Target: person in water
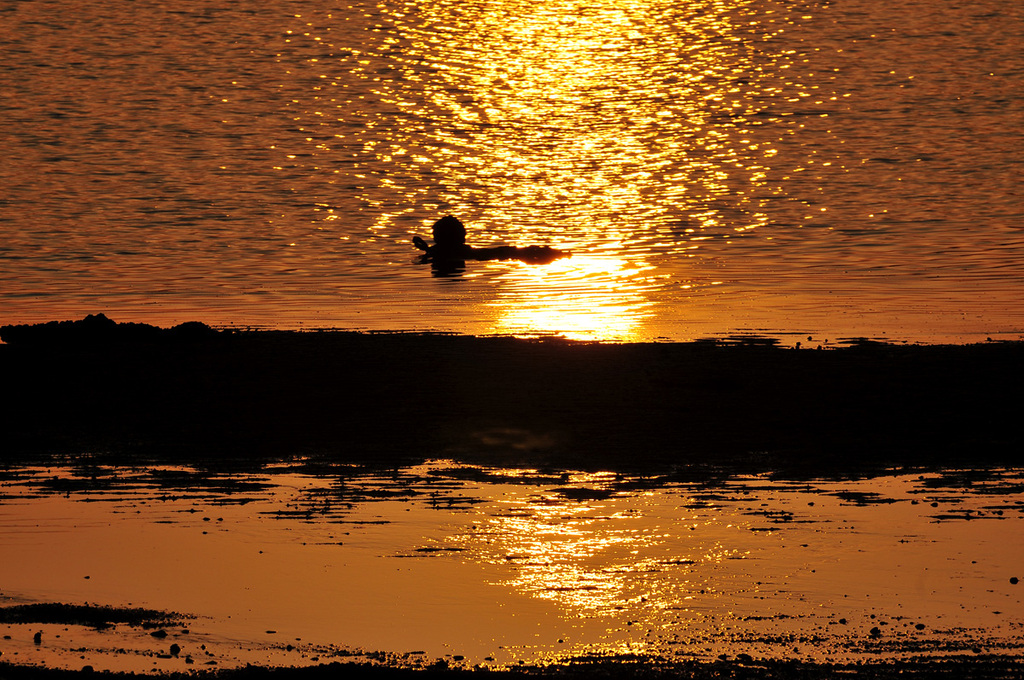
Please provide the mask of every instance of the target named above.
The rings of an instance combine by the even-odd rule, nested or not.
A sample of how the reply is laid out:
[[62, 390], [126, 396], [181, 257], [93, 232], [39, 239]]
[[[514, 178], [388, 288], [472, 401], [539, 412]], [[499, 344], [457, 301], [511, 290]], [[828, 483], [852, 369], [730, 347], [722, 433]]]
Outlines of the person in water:
[[414, 236], [413, 245], [426, 253], [421, 258], [421, 262], [444, 266], [460, 266], [467, 260], [481, 261], [492, 260], [517, 260], [532, 264], [546, 264], [561, 258], [568, 257], [571, 253], [546, 246], [529, 246], [525, 247], [505, 246], [478, 248], [466, 244], [467, 229], [462, 222], [453, 216], [447, 215], [433, 224], [432, 229], [434, 245], [430, 246], [419, 236]]

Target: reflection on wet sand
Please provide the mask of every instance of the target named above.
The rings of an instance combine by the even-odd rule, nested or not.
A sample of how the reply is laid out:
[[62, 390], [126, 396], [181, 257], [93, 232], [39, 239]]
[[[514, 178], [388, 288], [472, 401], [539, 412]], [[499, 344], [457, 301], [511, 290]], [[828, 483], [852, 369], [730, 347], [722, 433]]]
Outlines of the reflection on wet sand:
[[0, 480], [0, 550], [22, 558], [0, 562], [1, 604], [88, 603], [176, 612], [195, 618], [161, 625], [164, 635], [123, 622], [109, 629], [0, 618], [4, 655], [18, 663], [139, 670], [185, 670], [193, 664], [229, 667], [252, 663], [287, 665], [351, 659], [417, 667], [441, 659], [452, 665], [554, 663], [592, 654], [632, 653], [667, 659], [707, 659], [744, 654], [763, 659], [884, 660], [993, 653], [1018, 657], [1024, 648], [1020, 579], [1024, 550], [1014, 539], [1024, 518], [1024, 471], [1004, 469], [882, 475], [874, 478], [790, 481], [765, 475], [704, 474], [683, 468], [648, 475], [481, 467], [443, 461], [384, 469], [301, 460], [246, 472], [220, 473], [185, 467], [128, 467], [85, 464], [11, 467]]

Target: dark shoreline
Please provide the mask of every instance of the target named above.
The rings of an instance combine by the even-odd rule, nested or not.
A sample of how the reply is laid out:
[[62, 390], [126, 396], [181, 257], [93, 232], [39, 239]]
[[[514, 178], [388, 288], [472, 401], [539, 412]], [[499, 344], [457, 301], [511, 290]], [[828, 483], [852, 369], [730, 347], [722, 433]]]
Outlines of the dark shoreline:
[[504, 670], [450, 668], [439, 664], [423, 668], [398, 668], [367, 663], [335, 663], [299, 668], [272, 668], [251, 666], [241, 669], [182, 673], [145, 674], [53, 669], [0, 663], [0, 680], [78, 680], [84, 677], [126, 680], [154, 678], [207, 678], [219, 680], [384, 680], [452, 679], [471, 677], [483, 677], [505, 680], [512, 678], [557, 678], [567, 680], [590, 678], [664, 680], [672, 679], [705, 680], [728, 678], [739, 680], [822, 680], [826, 678], [849, 677], [865, 680], [884, 680], [912, 678], [924, 680], [1019, 680], [1024, 677], [1021, 659], [980, 656], [976, 657], [957, 657], [941, 660], [918, 660], [857, 664], [820, 664], [797, 661], [762, 661], [750, 659], [721, 660], [712, 663], [692, 662], [669, 663], [634, 657], [596, 658], [566, 665], [528, 666]]
[[708, 341], [678, 344], [594, 344], [551, 338], [535, 340], [431, 334], [263, 331], [217, 331], [196, 322], [165, 330], [140, 324], [117, 324], [100, 315], [78, 321], [0, 328], [0, 360], [7, 406], [1, 435], [6, 462], [39, 456], [88, 453], [120, 460], [149, 459], [219, 465], [296, 456], [322, 456], [330, 461], [391, 464], [443, 457], [477, 463], [639, 471], [669, 466], [722, 467], [752, 472], [777, 471], [793, 475], [845, 474], [890, 467], [1015, 466], [1024, 462], [1024, 435], [1016, 423], [1024, 405], [1024, 343], [989, 343], [959, 346], [917, 346], [865, 343], [829, 350], [780, 348], [765, 342]]

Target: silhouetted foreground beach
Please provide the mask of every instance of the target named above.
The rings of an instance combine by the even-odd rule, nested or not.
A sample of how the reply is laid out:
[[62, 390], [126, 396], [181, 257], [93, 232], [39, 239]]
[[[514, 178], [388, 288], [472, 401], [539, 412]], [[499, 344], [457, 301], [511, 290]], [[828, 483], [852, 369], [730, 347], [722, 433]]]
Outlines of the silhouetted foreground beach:
[[1017, 465], [1024, 456], [1019, 418], [1024, 380], [1024, 343], [993, 343], [965, 346], [903, 346], [861, 343], [834, 349], [789, 349], [758, 341], [708, 341], [680, 344], [585, 344], [554, 338], [531, 340], [500, 337], [339, 332], [218, 331], [194, 322], [166, 330], [141, 324], [118, 324], [98, 314], [79, 321], [0, 328], [0, 362], [7, 405], [2, 435], [6, 456], [83, 452], [215, 462], [295, 455], [325, 455], [336, 461], [383, 462], [449, 457], [473, 462], [620, 469], [681, 464], [727, 466], [805, 474], [845, 470], [853, 466], [954, 465], [958, 463]]
[[[646, 680], [710, 680], [724, 678], [739, 680], [822, 680], [826, 678], [853, 677], [868, 680], [888, 680], [896, 678], [924, 680], [1017, 680], [1024, 676], [1019, 661], [988, 658], [972, 659], [953, 659], [942, 662], [907, 662], [855, 665], [812, 664], [797, 662], [758, 662], [742, 660], [726, 660], [714, 663], [648, 663], [641, 659], [631, 657], [581, 662], [570, 666], [530, 667], [506, 671], [487, 671], [459, 670], [436, 667], [421, 669], [401, 669], [364, 664], [345, 664], [337, 663], [305, 668], [272, 668], [252, 667], [234, 670], [161, 675], [167, 678], [203, 678], [225, 680], [443, 680], [481, 676], [498, 680], [528, 677], [545, 677], [575, 680], [586, 678], [642, 678]], [[148, 677], [138, 674], [53, 670], [0, 663], [0, 680], [66, 680], [86, 678], [109, 678], [113, 680], [129, 680]]]

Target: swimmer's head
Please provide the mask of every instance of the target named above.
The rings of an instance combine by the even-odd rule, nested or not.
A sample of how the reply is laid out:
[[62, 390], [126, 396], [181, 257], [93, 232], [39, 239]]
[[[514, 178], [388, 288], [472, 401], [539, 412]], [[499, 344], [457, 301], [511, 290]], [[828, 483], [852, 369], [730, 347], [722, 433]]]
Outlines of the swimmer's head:
[[460, 220], [451, 215], [447, 215], [436, 222], [435, 222], [432, 228], [433, 238], [436, 245], [445, 246], [456, 246], [465, 244], [466, 238], [466, 228]]

